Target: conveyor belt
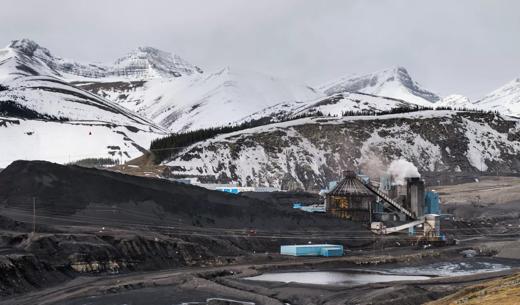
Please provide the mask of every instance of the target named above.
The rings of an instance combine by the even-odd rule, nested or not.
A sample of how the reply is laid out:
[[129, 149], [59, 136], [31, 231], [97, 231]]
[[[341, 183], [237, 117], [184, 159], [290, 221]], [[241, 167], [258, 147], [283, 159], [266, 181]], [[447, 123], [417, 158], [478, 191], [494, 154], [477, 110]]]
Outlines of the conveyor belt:
[[366, 188], [389, 204], [405, 214], [406, 215], [412, 219], [416, 219], [412, 213], [408, 210], [393, 200], [385, 194], [377, 189], [370, 185], [370, 183], [365, 183], [362, 179], [357, 176], [356, 177], [357, 179], [363, 183], [366, 187]]

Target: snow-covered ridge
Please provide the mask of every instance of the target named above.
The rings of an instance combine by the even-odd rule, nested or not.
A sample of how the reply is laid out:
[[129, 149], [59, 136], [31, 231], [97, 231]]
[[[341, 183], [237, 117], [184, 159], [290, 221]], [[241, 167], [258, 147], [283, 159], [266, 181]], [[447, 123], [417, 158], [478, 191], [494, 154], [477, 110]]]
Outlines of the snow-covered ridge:
[[379, 113], [399, 109], [415, 109], [417, 105], [401, 100], [356, 92], [343, 92], [311, 100], [294, 102], [290, 103], [280, 103], [257, 112], [240, 120], [239, 122], [244, 122], [270, 118], [272, 122], [314, 114], [322, 114], [326, 116], [342, 116], [351, 112], [356, 113], [368, 112]]
[[343, 77], [325, 84], [320, 87], [326, 94], [331, 95], [347, 91], [350, 92], [359, 92], [400, 99], [423, 106], [430, 106], [434, 103], [440, 100], [438, 95], [421, 87], [418, 83], [413, 80], [406, 69], [402, 67], [383, 70], [363, 75]]

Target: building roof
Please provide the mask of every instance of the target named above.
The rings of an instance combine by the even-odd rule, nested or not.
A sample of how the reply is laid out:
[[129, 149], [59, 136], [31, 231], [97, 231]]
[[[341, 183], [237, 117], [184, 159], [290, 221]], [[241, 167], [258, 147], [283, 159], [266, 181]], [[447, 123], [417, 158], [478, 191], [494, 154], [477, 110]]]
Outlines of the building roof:
[[355, 172], [351, 171], [346, 171], [344, 174], [345, 177], [339, 182], [338, 182], [336, 186], [333, 190], [328, 193], [328, 195], [335, 196], [345, 196], [349, 195], [366, 196], [375, 196], [362, 182], [357, 179]]
[[343, 247], [342, 245], [326, 244], [305, 244], [301, 245], [283, 245], [280, 247], [290, 247], [307, 248], [320, 247], [325, 248], [329, 248], [334, 249]]

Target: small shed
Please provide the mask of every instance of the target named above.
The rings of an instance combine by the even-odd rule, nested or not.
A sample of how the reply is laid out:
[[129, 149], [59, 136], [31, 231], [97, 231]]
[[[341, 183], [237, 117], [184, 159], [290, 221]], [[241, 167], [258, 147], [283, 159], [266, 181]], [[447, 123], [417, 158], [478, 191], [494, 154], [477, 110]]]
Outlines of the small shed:
[[354, 171], [344, 171], [344, 178], [339, 182], [337, 184], [334, 189], [327, 194], [326, 203], [326, 212], [342, 219], [365, 222], [370, 221], [371, 213], [371, 204], [376, 201], [376, 195], [365, 186], [365, 184], [358, 179]]

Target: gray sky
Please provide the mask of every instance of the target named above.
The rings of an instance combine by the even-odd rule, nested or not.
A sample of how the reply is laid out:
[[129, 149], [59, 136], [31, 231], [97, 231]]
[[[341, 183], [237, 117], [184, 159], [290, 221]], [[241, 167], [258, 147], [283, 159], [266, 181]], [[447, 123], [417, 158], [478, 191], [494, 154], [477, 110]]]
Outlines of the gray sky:
[[74, 0], [40, 1], [2, 0], [0, 15], [0, 44], [7, 45], [11, 39], [32, 38], [58, 56], [85, 61], [109, 62], [138, 46], [147, 45], [176, 53], [205, 70], [212, 70], [226, 66], [237, 67], [304, 81], [314, 85], [345, 75], [375, 71], [398, 65], [406, 67], [414, 78], [426, 88], [443, 95], [458, 93], [476, 99], [520, 75], [520, 1], [436, 0], [341, 1], [267, 0], [144, 1]]

